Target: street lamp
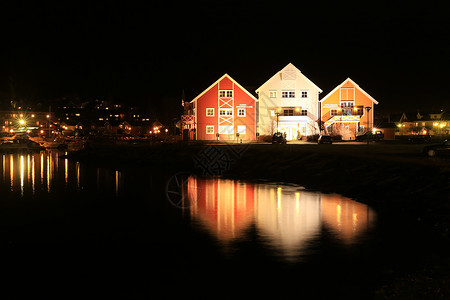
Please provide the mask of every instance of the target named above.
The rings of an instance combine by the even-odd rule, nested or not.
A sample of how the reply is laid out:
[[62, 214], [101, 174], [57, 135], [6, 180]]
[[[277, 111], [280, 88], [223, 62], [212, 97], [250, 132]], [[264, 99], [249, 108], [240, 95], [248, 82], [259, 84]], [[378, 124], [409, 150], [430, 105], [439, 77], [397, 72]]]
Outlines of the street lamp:
[[365, 107], [367, 114], [367, 131], [369, 128], [369, 111], [370, 111], [372, 107]]
[[277, 120], [277, 125], [276, 130], [277, 128], [276, 132], [279, 132], [279, 117], [280, 113], [278, 112], [274, 113], [276, 114]]

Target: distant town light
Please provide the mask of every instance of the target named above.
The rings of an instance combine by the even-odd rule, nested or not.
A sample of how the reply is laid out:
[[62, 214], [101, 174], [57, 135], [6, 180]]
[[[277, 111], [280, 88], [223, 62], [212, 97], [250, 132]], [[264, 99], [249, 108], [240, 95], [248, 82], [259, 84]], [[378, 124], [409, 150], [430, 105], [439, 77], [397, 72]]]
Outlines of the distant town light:
[[20, 118], [19, 123], [20, 125], [24, 125], [25, 124], [25, 120], [21, 119]]

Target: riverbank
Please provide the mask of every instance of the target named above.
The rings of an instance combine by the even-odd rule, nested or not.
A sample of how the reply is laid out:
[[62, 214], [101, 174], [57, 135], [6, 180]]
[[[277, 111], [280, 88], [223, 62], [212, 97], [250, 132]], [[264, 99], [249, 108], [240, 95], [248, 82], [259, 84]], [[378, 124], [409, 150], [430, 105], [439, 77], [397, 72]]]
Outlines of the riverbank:
[[370, 205], [394, 221], [407, 222], [412, 226], [418, 226], [425, 229], [434, 242], [426, 258], [417, 261], [417, 269], [412, 273], [403, 273], [399, 270], [390, 270], [388, 282], [377, 293], [380, 298], [401, 299], [411, 295], [420, 295], [421, 299], [428, 297], [439, 299], [448, 293], [449, 282], [448, 269], [450, 262], [448, 255], [450, 208], [449, 198], [450, 192], [450, 160], [442, 158], [427, 158], [421, 155], [422, 145], [348, 144], [318, 145], [314, 144], [284, 145], [252, 144], [254, 145], [176, 145], [100, 147], [69, 153], [68, 158], [118, 169], [143, 169], [168, 177], [181, 171], [203, 176], [219, 175], [230, 178], [255, 181], [270, 181], [299, 184], [309, 189], [323, 192], [338, 193]]

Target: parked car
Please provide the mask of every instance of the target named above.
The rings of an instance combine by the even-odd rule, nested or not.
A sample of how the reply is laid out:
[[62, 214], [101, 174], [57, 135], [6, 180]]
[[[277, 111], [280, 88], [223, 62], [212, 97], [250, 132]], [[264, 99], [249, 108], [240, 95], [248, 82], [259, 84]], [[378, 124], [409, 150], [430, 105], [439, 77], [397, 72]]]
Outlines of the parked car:
[[364, 134], [356, 136], [356, 141], [379, 141], [384, 139], [384, 135], [382, 131], [374, 131], [376, 132], [370, 131], [368, 131], [364, 133]]
[[324, 143], [332, 144], [332, 140], [331, 136], [327, 135], [320, 135], [317, 142], [319, 144], [326, 144]]
[[287, 142], [285, 134], [280, 132], [275, 132], [272, 138], [272, 144], [286, 144]]
[[440, 144], [429, 145], [424, 147], [422, 153], [423, 151], [423, 154], [429, 157], [433, 157], [437, 156], [446, 155], [450, 156], [450, 141], [448, 140], [447, 140]]
[[414, 135], [409, 137], [408, 140], [409, 142], [414, 143], [427, 143], [431, 142], [431, 137], [428, 133], [427, 135]]

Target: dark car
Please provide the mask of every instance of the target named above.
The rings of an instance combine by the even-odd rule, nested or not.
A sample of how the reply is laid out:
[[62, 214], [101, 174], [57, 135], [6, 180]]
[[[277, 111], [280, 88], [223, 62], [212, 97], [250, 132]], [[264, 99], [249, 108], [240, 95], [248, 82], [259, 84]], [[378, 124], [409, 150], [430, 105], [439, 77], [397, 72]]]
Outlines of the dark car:
[[431, 136], [427, 134], [428, 135], [414, 135], [409, 137], [408, 140], [409, 142], [414, 143], [427, 143], [431, 142]]
[[272, 138], [272, 144], [285, 144], [287, 143], [286, 139], [285, 134], [284, 134], [280, 132], [275, 132]]
[[332, 140], [331, 136], [327, 135], [320, 135], [317, 142], [319, 144], [326, 144], [324, 143], [332, 144]]
[[359, 142], [366, 141], [379, 141], [384, 139], [384, 135], [383, 132], [379, 131], [368, 131], [364, 133], [364, 134], [356, 136], [356, 141], [361, 141]]
[[426, 146], [423, 149], [423, 154], [429, 157], [433, 157], [438, 156], [445, 155], [449, 156], [450, 154], [450, 141], [447, 140], [440, 144], [438, 144]]

